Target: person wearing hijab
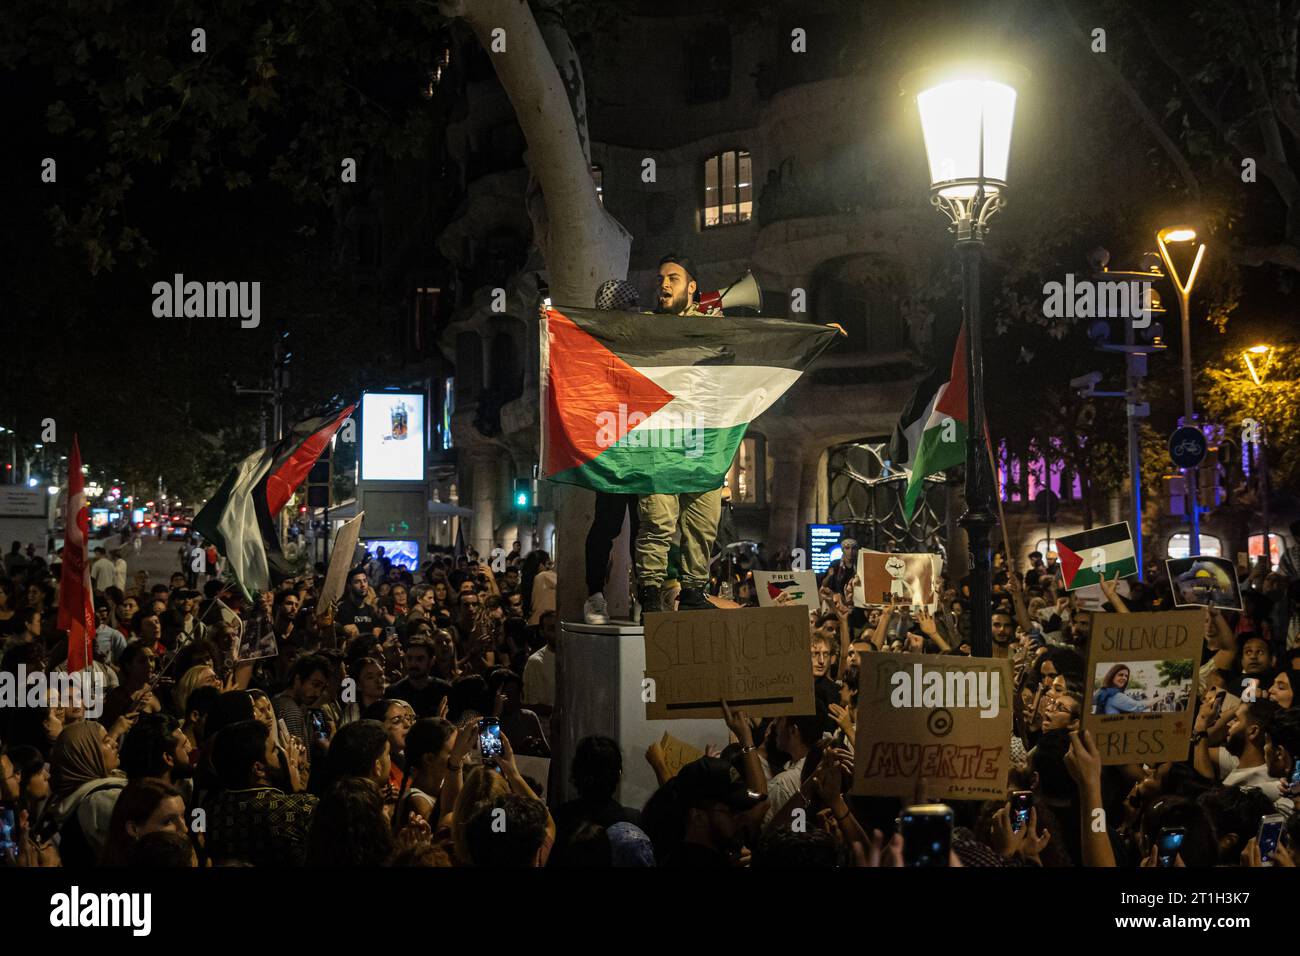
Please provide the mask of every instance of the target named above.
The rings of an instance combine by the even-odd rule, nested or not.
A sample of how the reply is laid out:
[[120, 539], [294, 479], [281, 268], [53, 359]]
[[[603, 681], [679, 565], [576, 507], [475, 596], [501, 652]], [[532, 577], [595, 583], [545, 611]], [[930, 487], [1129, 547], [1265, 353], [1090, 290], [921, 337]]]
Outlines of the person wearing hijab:
[[54, 745], [51, 755], [51, 798], [56, 818], [60, 821], [60, 854], [65, 866], [94, 866], [107, 840], [113, 809], [128, 778], [118, 770], [117, 745], [99, 721], [82, 721], [65, 729]]

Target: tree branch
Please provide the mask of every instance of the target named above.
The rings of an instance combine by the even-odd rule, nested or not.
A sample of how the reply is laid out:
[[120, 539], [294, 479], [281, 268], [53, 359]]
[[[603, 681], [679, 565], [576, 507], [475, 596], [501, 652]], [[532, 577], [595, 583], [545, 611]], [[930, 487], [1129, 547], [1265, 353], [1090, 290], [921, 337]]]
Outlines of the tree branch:
[[1285, 243], [1273, 245], [1249, 246], [1230, 245], [1230, 254], [1233, 261], [1240, 265], [1252, 267], [1257, 267], [1269, 264], [1282, 266], [1300, 272], [1300, 246]]
[[[1142, 123], [1174, 165], [1193, 198], [1199, 202], [1201, 191], [1199, 181], [1183, 153], [1163, 129], [1140, 95], [1118, 68], [1111, 63], [1106, 56], [1092, 58], [1112, 85], [1124, 96]], [[1077, 41], [1086, 47], [1088, 43], [1087, 36], [1074, 20], [1065, 5], [1064, 0], [1054, 0], [1058, 14]]]

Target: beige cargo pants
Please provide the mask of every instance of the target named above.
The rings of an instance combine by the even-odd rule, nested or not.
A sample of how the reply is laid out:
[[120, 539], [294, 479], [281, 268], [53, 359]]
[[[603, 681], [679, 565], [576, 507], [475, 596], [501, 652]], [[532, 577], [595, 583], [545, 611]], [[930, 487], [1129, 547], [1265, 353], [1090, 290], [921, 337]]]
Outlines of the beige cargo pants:
[[663, 586], [668, 562], [668, 552], [675, 532], [680, 528], [680, 545], [681, 557], [680, 580], [683, 587], [705, 588], [709, 581], [709, 559], [716, 537], [721, 508], [722, 492], [721, 488], [705, 492], [678, 494], [656, 494], [640, 496], [638, 505], [640, 524], [635, 547], [637, 581], [640, 586]]

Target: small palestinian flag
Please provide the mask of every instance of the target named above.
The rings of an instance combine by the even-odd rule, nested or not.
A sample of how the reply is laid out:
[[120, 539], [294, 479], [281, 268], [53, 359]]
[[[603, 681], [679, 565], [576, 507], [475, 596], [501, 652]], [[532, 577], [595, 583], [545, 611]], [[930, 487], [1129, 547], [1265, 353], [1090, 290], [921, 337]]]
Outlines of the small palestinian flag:
[[1055, 542], [1061, 566], [1064, 584], [1067, 590], [1074, 590], [1099, 583], [1102, 579], [1113, 580], [1115, 576], [1126, 577], [1138, 573], [1133, 543], [1127, 521], [1071, 535], [1061, 536]]
[[552, 480], [610, 493], [646, 494], [703, 492], [719, 488], [750, 422], [780, 398], [839, 333], [830, 327], [780, 319], [661, 315], [568, 308], [548, 309], [542, 327], [544, 474]]
[[891, 444], [891, 454], [897, 466], [911, 469], [904, 501], [904, 517], [909, 523], [924, 489], [925, 477], [965, 463], [967, 430], [969, 421], [966, 362], [966, 328], [964, 322], [954, 345], [954, 353], [947, 379], [942, 381], [940, 370], [933, 373], [921, 382], [898, 423]]
[[318, 459], [337, 429], [351, 415], [354, 405], [338, 413], [301, 422], [276, 444], [255, 452], [239, 462], [192, 521], [193, 529], [217, 547], [247, 600], [292, 575], [280, 549], [277, 517]]

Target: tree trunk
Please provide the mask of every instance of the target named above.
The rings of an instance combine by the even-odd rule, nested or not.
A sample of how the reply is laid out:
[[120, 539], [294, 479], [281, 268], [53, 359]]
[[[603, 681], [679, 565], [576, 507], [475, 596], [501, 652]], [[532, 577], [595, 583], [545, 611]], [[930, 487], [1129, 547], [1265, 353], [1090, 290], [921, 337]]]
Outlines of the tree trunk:
[[[586, 120], [585, 87], [577, 55], [559, 17], [556, 0], [539, 0], [537, 20], [527, 3], [516, 0], [457, 0], [440, 4], [444, 15], [462, 18], [487, 50], [528, 144], [526, 159], [531, 175], [526, 199], [534, 230], [534, 240], [547, 265], [550, 298], [557, 304], [592, 307], [598, 285], [611, 278], [626, 278], [632, 236], [599, 203], [591, 175]], [[578, 618], [585, 595], [583, 542], [592, 517], [594, 498], [591, 492], [571, 486], [556, 486], [553, 498], [557, 530], [558, 609], [562, 620]], [[505, 51], [493, 52], [494, 32], [504, 30]]]

